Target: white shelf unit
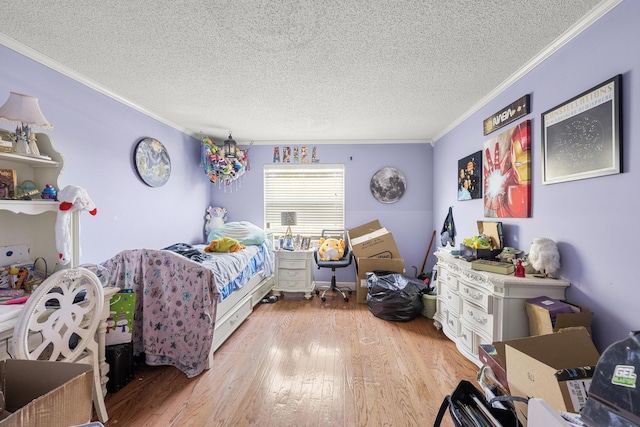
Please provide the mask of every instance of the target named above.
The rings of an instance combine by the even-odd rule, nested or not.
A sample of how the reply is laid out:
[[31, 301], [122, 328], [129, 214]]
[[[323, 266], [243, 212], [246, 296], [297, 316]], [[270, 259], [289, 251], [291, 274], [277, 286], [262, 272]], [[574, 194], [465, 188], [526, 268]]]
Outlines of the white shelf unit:
[[[38, 195], [32, 200], [12, 200], [0, 199], [0, 246], [20, 245], [25, 244], [29, 245], [32, 260], [42, 256], [47, 262], [49, 273], [61, 267], [56, 265], [58, 261], [58, 255], [55, 245], [55, 223], [60, 202], [53, 200], [44, 200]], [[64, 160], [61, 154], [57, 152], [49, 135], [37, 133], [37, 145], [42, 154], [51, 158], [49, 159], [6, 152], [0, 152], [0, 169], [12, 169], [16, 171], [18, 185], [27, 180], [33, 181], [40, 192], [49, 183], [59, 192], [59, 177], [64, 168]], [[70, 266], [77, 266], [79, 262], [79, 217], [78, 212], [73, 212], [71, 218], [72, 254]]]

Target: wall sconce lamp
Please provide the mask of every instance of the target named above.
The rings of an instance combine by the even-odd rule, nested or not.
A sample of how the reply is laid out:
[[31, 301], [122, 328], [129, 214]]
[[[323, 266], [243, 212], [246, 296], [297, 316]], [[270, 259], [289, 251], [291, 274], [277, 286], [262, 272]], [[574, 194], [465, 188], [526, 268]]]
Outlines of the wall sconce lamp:
[[35, 134], [31, 131], [31, 126], [37, 126], [46, 129], [53, 129], [53, 127], [44, 116], [40, 109], [38, 102], [38, 98], [14, 92], [10, 92], [9, 98], [0, 109], [0, 120], [17, 124], [15, 135], [15, 151], [20, 154], [39, 156], [40, 152], [37, 146]]
[[223, 151], [223, 155], [228, 158], [235, 158], [236, 156], [237, 145], [235, 140], [233, 140], [231, 130], [229, 133], [229, 137], [224, 142]]

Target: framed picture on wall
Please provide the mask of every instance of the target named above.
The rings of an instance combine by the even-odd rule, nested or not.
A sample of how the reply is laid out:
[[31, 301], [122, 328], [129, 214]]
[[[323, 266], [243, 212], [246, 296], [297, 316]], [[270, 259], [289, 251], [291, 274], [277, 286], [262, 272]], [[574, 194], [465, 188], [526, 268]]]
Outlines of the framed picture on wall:
[[484, 216], [492, 218], [526, 218], [530, 216], [531, 175], [530, 170], [531, 157], [530, 152], [531, 124], [530, 120], [525, 120], [507, 129], [484, 142], [483, 167], [483, 182]]
[[621, 173], [621, 74], [616, 76], [594, 87], [542, 114], [542, 159], [543, 165], [542, 184], [550, 184]]
[[458, 201], [477, 199], [482, 198], [482, 175], [483, 171], [482, 162], [482, 151], [479, 151], [458, 161]]

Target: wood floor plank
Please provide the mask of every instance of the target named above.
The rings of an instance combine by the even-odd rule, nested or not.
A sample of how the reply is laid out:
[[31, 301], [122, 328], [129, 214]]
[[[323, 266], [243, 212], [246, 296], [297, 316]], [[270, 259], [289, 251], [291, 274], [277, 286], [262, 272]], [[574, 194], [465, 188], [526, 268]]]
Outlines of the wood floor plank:
[[[431, 426], [444, 396], [452, 391], [461, 379], [475, 381], [477, 367], [459, 354], [453, 343], [434, 327], [432, 321], [421, 316], [409, 322], [389, 322], [373, 316], [366, 305], [327, 294], [327, 302], [316, 298], [310, 300], [282, 299], [275, 303], [259, 305], [245, 322], [215, 353], [212, 369], [191, 380], [174, 367], [152, 367], [141, 364], [135, 372], [135, 379], [120, 391], [107, 395], [106, 404], [110, 419], [105, 426], [264, 426]], [[443, 426], [451, 426], [446, 417]]]

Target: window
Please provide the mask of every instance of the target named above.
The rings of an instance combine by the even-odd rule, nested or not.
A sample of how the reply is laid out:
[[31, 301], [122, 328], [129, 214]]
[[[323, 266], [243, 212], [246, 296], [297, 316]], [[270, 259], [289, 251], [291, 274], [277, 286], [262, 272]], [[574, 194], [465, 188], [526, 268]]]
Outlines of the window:
[[291, 227], [294, 235], [299, 234], [304, 236], [319, 237], [323, 229], [344, 229], [344, 165], [328, 164], [270, 164], [264, 166], [264, 196], [265, 230], [269, 233], [284, 234], [287, 227], [281, 225], [281, 212], [297, 212], [297, 225]]

